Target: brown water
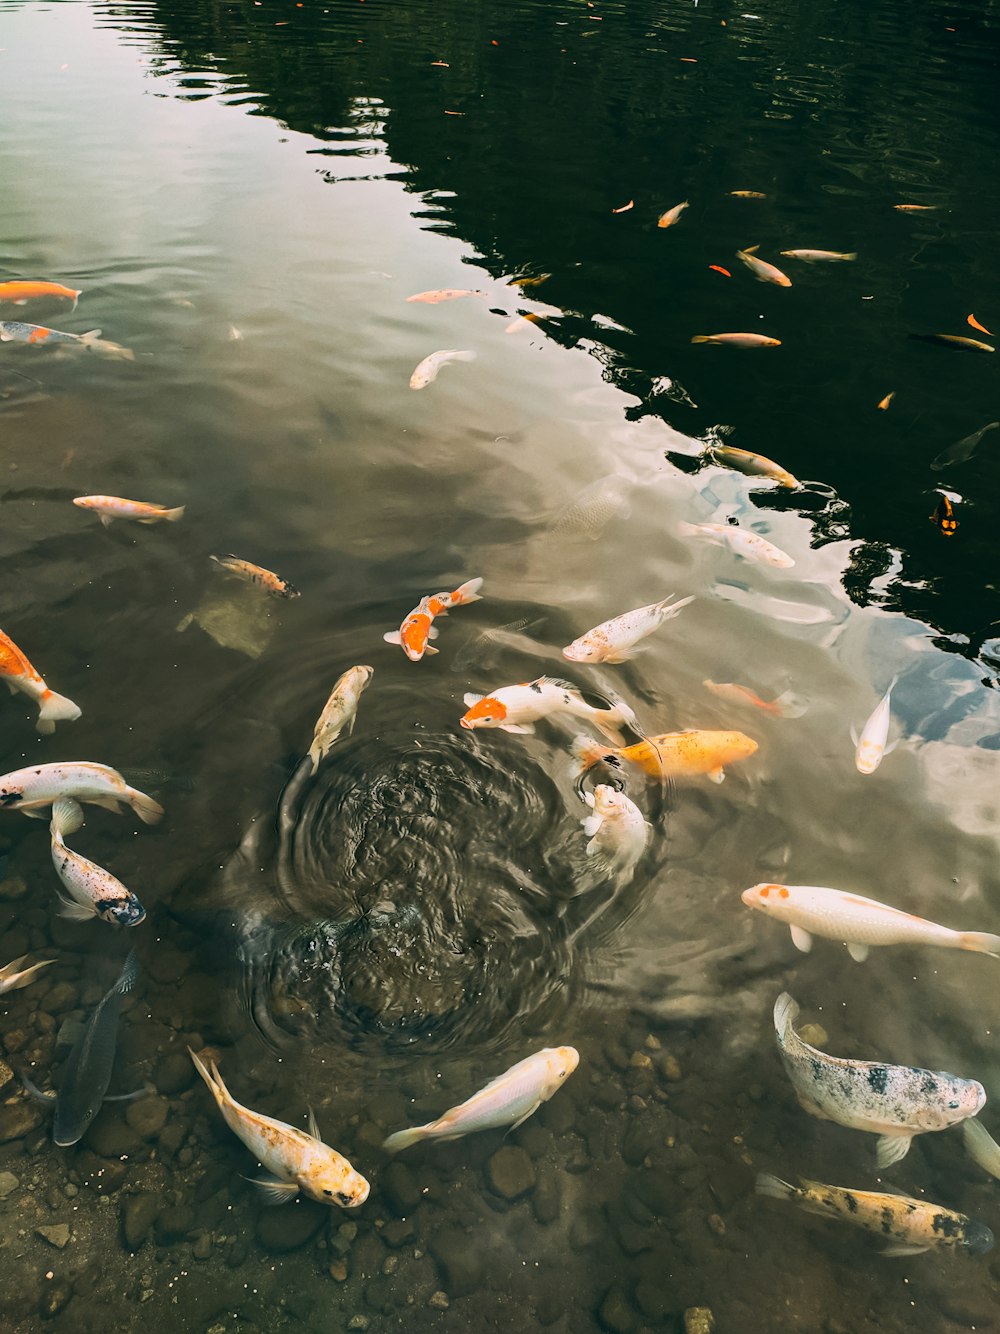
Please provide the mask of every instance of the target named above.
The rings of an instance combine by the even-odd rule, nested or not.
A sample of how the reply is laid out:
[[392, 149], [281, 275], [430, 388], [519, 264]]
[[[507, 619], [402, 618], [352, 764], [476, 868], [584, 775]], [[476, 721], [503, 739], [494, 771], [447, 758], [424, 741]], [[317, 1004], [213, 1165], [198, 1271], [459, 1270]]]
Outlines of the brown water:
[[[36, 984], [0, 998], [0, 1035], [10, 1067], [56, 1089], [70, 1041], [136, 946], [142, 975], [123, 1017], [112, 1092], [157, 1091], [104, 1109], [78, 1147], [54, 1147], [45, 1113], [9, 1082], [0, 1112], [0, 1229], [10, 1330], [441, 1329], [676, 1330], [690, 1308], [711, 1307], [720, 1331], [986, 1329], [996, 1322], [995, 1258], [882, 1260], [865, 1237], [754, 1197], [757, 1170], [878, 1190], [871, 1139], [800, 1112], [777, 1058], [769, 1014], [786, 987], [837, 1054], [948, 1069], [998, 1090], [994, 959], [937, 951], [881, 950], [860, 967], [830, 941], [801, 956], [783, 928], [742, 907], [740, 890], [765, 878], [850, 888], [957, 927], [998, 931], [994, 432], [965, 463], [929, 470], [941, 450], [998, 416], [993, 361], [907, 339], [1000, 320], [994, 258], [997, 26], [993, 7], [780, 6], [757, 15], [722, 5], [275, 5], [0, 5], [0, 278], [53, 278], [84, 290], [79, 302], [0, 308], [0, 318], [104, 331], [134, 362], [74, 349], [0, 344], [2, 627], [84, 716], [39, 739], [23, 695], [4, 703], [4, 768], [82, 757], [114, 765], [168, 809], [155, 829], [93, 808], [72, 844], [135, 889], [149, 916], [134, 932], [60, 919], [45, 825], [6, 813], [0, 833], [0, 959], [55, 957]], [[696, 777], [668, 792], [628, 779], [655, 832], [634, 880], [615, 890], [589, 866], [564, 729], [542, 723], [534, 737], [460, 730], [464, 696], [548, 673], [625, 697], [648, 731], [739, 727], [760, 744], [719, 786]], [[266, 1211], [246, 1183], [254, 1162], [222, 1122], [184, 1052], [210, 1043], [238, 1099], [301, 1126], [310, 1102], [325, 1134], [373, 1183], [356, 1214], [301, 1203]], [[534, 1049], [569, 1042], [582, 1059], [567, 1087], [522, 1127], [384, 1157], [385, 1134], [439, 1114]], [[921, 1137], [885, 1182], [1000, 1226], [996, 1190], [951, 1134]], [[697, 599], [624, 666], [580, 667], [559, 650], [595, 623], [672, 592]], [[441, 621], [440, 655], [413, 665], [381, 639], [423, 595], [480, 574], [485, 598]], [[356, 725], [310, 782], [293, 776], [334, 679], [356, 662], [375, 667]], [[777, 571], [680, 533], [679, 523], [730, 520], [769, 537], [797, 562]], [[99, 492], [187, 507], [180, 524], [101, 526], [70, 499]], [[704, 443], [721, 439], [775, 457], [808, 483], [789, 493], [711, 462]], [[854, 769], [852, 739], [893, 677], [893, 752], [871, 778]], [[230, 551], [290, 578], [302, 597], [276, 602], [225, 577], [208, 557]], [[789, 688], [809, 707], [793, 720], [724, 702], [704, 680], [743, 682], [768, 699]], [[733, 252], [755, 242], [793, 278], [790, 290], [754, 282]], [[783, 346], [750, 353], [689, 342], [722, 329], [766, 331]], [[416, 393], [409, 374], [436, 349], [475, 351]], [[953, 539], [928, 524], [936, 484], [963, 494]], [[807, 267], [777, 254], [796, 245], [860, 252], [856, 263]], [[481, 288], [487, 298], [407, 305], [413, 292]], [[657, 215], [688, 198], [676, 228], [657, 229]], [[64, 1247], [35, 1231], [67, 1224]]]

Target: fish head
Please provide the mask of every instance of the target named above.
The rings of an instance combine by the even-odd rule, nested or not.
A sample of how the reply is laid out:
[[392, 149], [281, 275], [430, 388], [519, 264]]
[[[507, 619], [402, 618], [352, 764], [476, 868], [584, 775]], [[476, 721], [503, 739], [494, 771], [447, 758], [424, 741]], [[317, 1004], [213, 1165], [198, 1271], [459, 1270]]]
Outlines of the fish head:
[[562, 650], [563, 656], [570, 661], [581, 662], [599, 662], [604, 660], [604, 656], [608, 646], [605, 635], [598, 635], [592, 631], [577, 639]]
[[605, 818], [613, 818], [625, 812], [627, 799], [624, 794], [609, 784], [597, 784], [593, 791], [593, 808], [595, 812]]
[[952, 1125], [971, 1117], [975, 1117], [985, 1104], [987, 1097], [984, 1087], [976, 1080], [959, 1079], [945, 1075], [938, 1075], [944, 1096], [945, 1125]]
[[884, 748], [882, 744], [862, 738], [857, 748], [855, 760], [857, 770], [862, 774], [867, 775], [872, 773], [878, 768], [883, 756]]
[[720, 763], [731, 763], [735, 761], [748, 758], [759, 749], [758, 742], [739, 731], [725, 734], [722, 748], [725, 752], [725, 759], [720, 759]]
[[353, 688], [359, 693], [366, 689], [370, 682], [374, 674], [374, 668], [369, 665], [357, 665], [349, 670], [348, 678]]
[[321, 1146], [326, 1152], [311, 1167], [308, 1173], [301, 1178], [299, 1183], [304, 1193], [321, 1203], [347, 1208], [357, 1207], [367, 1199], [370, 1189], [370, 1183], [351, 1166], [349, 1162], [334, 1150]]
[[968, 1219], [965, 1225], [961, 1244], [970, 1255], [979, 1255], [984, 1254], [991, 1250], [994, 1244], [994, 1237], [992, 1231], [985, 1225], [973, 1219]]
[[64, 1105], [61, 1095], [56, 1104], [56, 1111], [52, 1129], [53, 1142], [60, 1147], [69, 1147], [79, 1142], [98, 1113], [103, 1099], [99, 1096], [82, 1103], [74, 1102], [71, 1106]]
[[494, 727], [501, 726], [507, 717], [507, 708], [502, 702], [493, 697], [484, 697], [474, 703], [460, 720], [460, 725], [468, 730], [472, 730], [482, 727]]
[[789, 905], [790, 892], [787, 886], [771, 883], [760, 883], [742, 892], [741, 899], [744, 904], [775, 916], [781, 915], [782, 908]]
[[95, 904], [97, 911], [97, 916], [102, 920], [122, 926], [136, 926], [144, 920], [146, 915], [145, 909], [134, 894], [129, 894], [127, 898], [100, 901]]
[[549, 1098], [574, 1071], [579, 1063], [579, 1052], [572, 1046], [563, 1046], [556, 1048], [546, 1049], [546, 1053], [549, 1077], [547, 1081], [547, 1095]]
[[427, 647], [432, 618], [426, 608], [426, 600], [424, 600], [418, 609], [410, 614], [403, 623], [400, 630], [400, 642], [407, 657], [413, 662], [421, 659]]

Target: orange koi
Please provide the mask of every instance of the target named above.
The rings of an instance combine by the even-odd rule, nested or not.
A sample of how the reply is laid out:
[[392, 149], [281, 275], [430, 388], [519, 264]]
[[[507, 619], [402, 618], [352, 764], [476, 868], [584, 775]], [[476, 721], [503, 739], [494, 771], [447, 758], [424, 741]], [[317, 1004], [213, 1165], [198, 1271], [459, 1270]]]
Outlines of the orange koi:
[[957, 529], [957, 520], [954, 513], [954, 506], [946, 493], [940, 493], [938, 503], [934, 511], [929, 517], [939, 528], [943, 535], [948, 536], [954, 535]]
[[722, 266], [712, 264], [708, 266], [711, 270], [729, 278], [732, 276], [731, 272]]
[[689, 201], [684, 201], [663, 213], [658, 219], [657, 224], [658, 228], [668, 228], [676, 224], [684, 210], [689, 206]]
[[805, 711], [805, 705], [798, 701], [791, 691], [784, 692], [772, 701], [766, 701], [746, 686], [736, 683], [718, 683], [705, 679], [703, 686], [717, 696], [729, 702], [740, 704], [748, 704], [775, 717], [790, 718], [800, 717]]
[[452, 592], [443, 592], [422, 597], [416, 608], [409, 613], [402, 623], [399, 630], [386, 632], [383, 636], [384, 642], [400, 645], [410, 661], [419, 661], [423, 656], [436, 654], [439, 650], [428, 642], [438, 637], [438, 629], [432, 624], [436, 617], [445, 615], [453, 608], [481, 600], [478, 590], [483, 585], [483, 579], [479, 577], [468, 581]]
[[577, 779], [603, 760], [609, 760], [617, 766], [626, 761], [637, 766], [650, 776], [658, 778], [706, 775], [714, 782], [721, 783], [725, 777], [725, 766], [750, 757], [758, 748], [758, 742], [738, 731], [689, 730], [645, 738], [632, 746], [614, 749], [583, 735], [577, 737], [570, 748], [577, 763], [572, 775]]
[[38, 733], [46, 735], [54, 733], [56, 721], [71, 721], [80, 717], [82, 711], [73, 701], [52, 691], [24, 654], [7, 635], [0, 631], [0, 675], [12, 693], [20, 692], [39, 705], [39, 713], [36, 726]]
[[993, 336], [992, 332], [980, 323], [973, 314], [967, 315], [967, 323], [972, 327], [990, 336]]
[[612, 209], [612, 213], [616, 214], [620, 214], [630, 210], [634, 207], [634, 200], [630, 200], [627, 204], [619, 208]]
[[48, 297], [71, 300], [74, 309], [82, 290], [73, 289], [58, 283], [24, 280], [12, 280], [0, 283], [0, 302], [6, 302], [18, 305], [24, 305], [30, 300]]
[[896, 391], [890, 391], [877, 405], [877, 409], [884, 411], [888, 409], [895, 396]]

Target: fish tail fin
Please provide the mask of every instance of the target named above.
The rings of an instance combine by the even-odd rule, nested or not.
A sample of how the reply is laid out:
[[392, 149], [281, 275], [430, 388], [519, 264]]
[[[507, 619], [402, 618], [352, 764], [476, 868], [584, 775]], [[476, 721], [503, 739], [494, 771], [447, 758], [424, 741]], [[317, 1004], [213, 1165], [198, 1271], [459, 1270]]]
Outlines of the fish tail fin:
[[[678, 532], [683, 536], [693, 536], [700, 532], [699, 526], [691, 523], [687, 521], [681, 520], [678, 525]], [[698, 340], [693, 339], [692, 341], [708, 341], [703, 338]]]
[[68, 797], [62, 797], [53, 804], [51, 814], [51, 830], [53, 838], [61, 841], [64, 836], [72, 834], [78, 831], [84, 823], [84, 812], [82, 806], [75, 799]]
[[591, 768], [599, 762], [606, 748], [589, 736], [581, 734], [577, 736], [571, 744], [570, 751], [576, 763], [571, 767], [572, 777], [581, 777]]
[[700, 344], [709, 343], [712, 339], [708, 336], [696, 335], [691, 338], [690, 342], [693, 344]]
[[790, 689], [776, 697], [772, 704], [773, 709], [778, 716], [789, 719], [794, 719], [802, 716], [807, 710], [807, 704]]
[[28, 956], [25, 954], [13, 960], [6, 965], [0, 968], [0, 980], [5, 980], [14, 975], [18, 970]]
[[452, 359], [467, 362], [475, 360], [478, 354], [474, 351], [468, 350], [461, 350], [455, 352]]
[[134, 948], [129, 953], [114, 989], [118, 994], [123, 996], [132, 991], [138, 979], [139, 973], [139, 964]]
[[755, 1184], [755, 1192], [766, 1197], [782, 1200], [794, 1199], [798, 1192], [796, 1187], [769, 1173], [758, 1173]]
[[71, 308], [71, 311], [75, 311], [77, 307], [79, 297], [82, 293], [82, 289], [73, 292], [73, 296]]
[[72, 721], [78, 719], [83, 711], [70, 699], [50, 690], [42, 697], [37, 724], [37, 729], [39, 733], [47, 735], [53, 733], [56, 721]]
[[217, 1103], [221, 1107], [226, 1099], [232, 1098], [218, 1070], [214, 1054], [210, 1056], [207, 1051], [203, 1053], [206, 1059], [188, 1047], [188, 1052], [196, 1069], [212, 1093]]
[[387, 1137], [382, 1146], [386, 1153], [393, 1155], [407, 1148], [423, 1139], [428, 1129], [428, 1125], [422, 1125], [397, 1132]]
[[787, 992], [783, 992], [776, 1000], [773, 1015], [775, 1029], [780, 1041], [785, 1042], [793, 1029], [794, 1022], [799, 1012], [799, 1006]]
[[[7, 990], [16, 990], [21, 989], [29, 985], [34, 979], [37, 973], [43, 968], [55, 962], [55, 960], [46, 960], [38, 963], [25, 970], [12, 982], [8, 985]], [[18, 964], [24, 960], [17, 960]]]
[[126, 798], [138, 817], [146, 824], [157, 824], [164, 815], [164, 808], [152, 798], [134, 788], [126, 787]]
[[477, 577], [467, 581], [452, 593], [451, 597], [454, 605], [463, 605], [482, 599], [478, 591], [482, 586], [484, 581], [483, 577]]
[[602, 733], [617, 744], [621, 744], [622, 740], [620, 730], [621, 726], [627, 726], [640, 736], [644, 735], [635, 713], [631, 706], [619, 699], [611, 701], [611, 707], [605, 711], [605, 717], [594, 717], [594, 723]]
[[306, 757], [310, 761], [311, 767], [310, 773], [313, 775], [318, 771], [321, 755], [319, 747], [314, 745], [310, 747]]
[[886, 693], [888, 693], [892, 691], [898, 683], [899, 677], [898, 673], [893, 676], [888, 686]]
[[672, 593], [655, 605], [655, 611], [662, 613], [666, 620], [676, 615], [685, 607], [695, 600], [695, 596], [691, 595], [676, 601], [672, 600], [676, 596]]
[[850, 252], [842, 255], [842, 259], [846, 261], [851, 261], [856, 260], [858, 256], [857, 252]]
[[960, 947], [965, 950], [987, 954], [1000, 959], [1000, 936], [982, 932], [962, 932], [960, 936]]
[[182, 505], [177, 507], [171, 508], [164, 511], [163, 517], [166, 521], [173, 522], [177, 522], [184, 516], [186, 506]]

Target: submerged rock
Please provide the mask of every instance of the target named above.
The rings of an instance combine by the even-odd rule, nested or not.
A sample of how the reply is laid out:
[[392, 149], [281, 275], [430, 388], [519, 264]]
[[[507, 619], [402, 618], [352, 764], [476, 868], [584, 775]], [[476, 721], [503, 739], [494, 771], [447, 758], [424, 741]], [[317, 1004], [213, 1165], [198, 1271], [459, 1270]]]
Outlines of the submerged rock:
[[70, 1228], [66, 1223], [36, 1227], [35, 1232], [54, 1247], [61, 1250], [65, 1248], [70, 1239]]
[[127, 1200], [122, 1211], [122, 1228], [125, 1247], [130, 1251], [135, 1251], [141, 1247], [152, 1228], [160, 1208], [160, 1201], [157, 1195], [147, 1193], [135, 1196]]
[[42, 1123], [43, 1113], [39, 1107], [23, 1098], [1, 1105], [0, 1107], [0, 1144], [21, 1138], [37, 1128]]
[[475, 1291], [482, 1279], [483, 1265], [482, 1255], [470, 1243], [470, 1234], [463, 1228], [447, 1227], [434, 1234], [429, 1243], [429, 1249], [440, 1269], [443, 1285], [449, 1297], [463, 1296]]
[[208, 588], [196, 608], [181, 620], [177, 627], [177, 631], [184, 631], [195, 623], [222, 647], [234, 649], [254, 659], [260, 657], [275, 632], [277, 621], [265, 599], [255, 587], [226, 582]]
[[18, 1189], [20, 1184], [19, 1180], [13, 1173], [3, 1170], [0, 1174], [0, 1200], [6, 1200]]
[[685, 1334], [712, 1334], [715, 1329], [715, 1321], [711, 1309], [707, 1307], [695, 1307], [686, 1309], [683, 1316]]
[[532, 1190], [535, 1185], [535, 1170], [531, 1160], [524, 1149], [511, 1145], [503, 1145], [487, 1162], [487, 1178], [493, 1190], [507, 1200], [514, 1200]]
[[306, 1244], [329, 1218], [329, 1208], [312, 1201], [300, 1199], [288, 1206], [262, 1210], [258, 1215], [256, 1229], [257, 1240], [267, 1250], [273, 1253], [287, 1253], [298, 1249]]
[[598, 1318], [603, 1328], [613, 1334], [627, 1334], [635, 1328], [636, 1322], [635, 1314], [622, 1287], [618, 1284], [613, 1284], [604, 1295], [598, 1310]]

